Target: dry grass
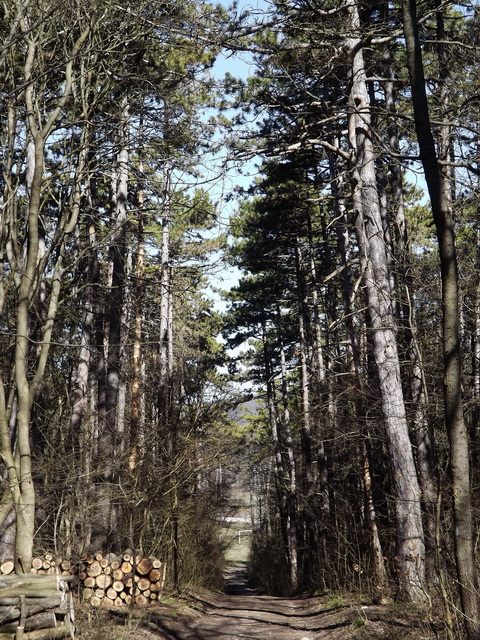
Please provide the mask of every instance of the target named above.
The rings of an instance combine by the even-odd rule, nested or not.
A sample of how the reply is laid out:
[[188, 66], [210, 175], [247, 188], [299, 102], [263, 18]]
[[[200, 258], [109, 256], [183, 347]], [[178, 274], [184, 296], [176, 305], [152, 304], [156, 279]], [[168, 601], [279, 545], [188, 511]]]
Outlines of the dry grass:
[[148, 607], [102, 608], [94, 608], [85, 603], [77, 605], [76, 610], [77, 629], [76, 640], [170, 640], [174, 638], [180, 638], [187, 633], [190, 627], [202, 614], [186, 601], [182, 599], [170, 597]]

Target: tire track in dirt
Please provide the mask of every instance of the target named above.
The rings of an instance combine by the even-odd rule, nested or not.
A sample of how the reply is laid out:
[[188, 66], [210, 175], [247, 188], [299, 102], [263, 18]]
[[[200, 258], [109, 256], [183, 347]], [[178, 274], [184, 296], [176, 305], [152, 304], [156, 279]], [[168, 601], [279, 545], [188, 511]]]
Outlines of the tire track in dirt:
[[173, 598], [166, 597], [147, 608], [118, 609], [112, 608], [96, 611], [97, 616], [93, 623], [91, 607], [83, 610], [84, 618], [79, 639], [88, 640], [119, 638], [123, 640], [445, 640], [445, 625], [441, 617], [441, 611], [416, 609], [409, 605], [394, 604], [375, 605], [354, 595], [335, 596], [330, 593], [322, 596], [285, 598], [257, 594], [247, 586], [245, 565], [239, 563], [230, 568], [226, 576], [225, 593], [197, 590]]
[[[203, 614], [193, 621], [187, 634], [182, 636], [182, 640], [344, 640], [351, 638], [359, 638], [379, 639], [388, 637], [383, 624], [380, 620], [368, 619], [373, 614], [375, 607], [344, 605], [329, 606], [328, 599], [316, 597], [301, 597], [292, 599], [255, 594], [246, 583], [245, 568], [240, 565], [235, 565], [227, 571], [225, 595], [209, 594], [196, 597], [196, 601]], [[368, 625], [368, 636], [365, 632]]]

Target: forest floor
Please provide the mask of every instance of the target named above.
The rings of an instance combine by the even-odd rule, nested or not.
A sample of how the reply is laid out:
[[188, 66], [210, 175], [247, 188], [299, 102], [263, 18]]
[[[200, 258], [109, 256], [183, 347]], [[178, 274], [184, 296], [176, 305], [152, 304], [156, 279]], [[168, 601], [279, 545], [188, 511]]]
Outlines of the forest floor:
[[437, 631], [426, 616], [411, 608], [394, 605], [375, 605], [356, 597], [326, 595], [322, 596], [287, 598], [258, 595], [246, 585], [245, 564], [237, 563], [227, 570], [225, 593], [201, 591], [190, 593], [188, 597], [165, 599], [145, 609], [137, 608], [130, 612], [117, 609], [108, 610], [80, 607], [77, 614], [78, 626], [76, 640], [326, 640], [440, 640], [444, 635]]

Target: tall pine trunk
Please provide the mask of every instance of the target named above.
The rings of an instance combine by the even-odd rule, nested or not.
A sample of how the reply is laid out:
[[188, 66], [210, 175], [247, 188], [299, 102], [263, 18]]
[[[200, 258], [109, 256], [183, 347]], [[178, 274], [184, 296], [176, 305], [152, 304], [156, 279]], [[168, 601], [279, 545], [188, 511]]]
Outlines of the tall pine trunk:
[[[417, 339], [417, 327], [416, 312], [411, 293], [411, 253], [409, 247], [405, 211], [403, 174], [399, 159], [400, 151], [398, 119], [396, 115], [396, 98], [394, 86], [393, 59], [390, 41], [383, 44], [383, 84], [387, 114], [389, 146], [392, 152], [388, 160], [396, 236], [396, 241], [393, 247], [397, 306], [397, 312], [405, 334], [406, 346], [406, 360], [409, 365], [412, 409], [411, 416], [411, 432], [415, 450], [419, 480], [422, 493], [422, 503], [424, 518], [424, 530], [426, 554], [426, 573], [428, 584], [433, 584], [437, 580], [435, 562], [436, 553], [437, 485], [434, 469], [435, 463], [434, 442], [428, 414], [428, 396], [420, 348]], [[384, 21], [388, 20], [389, 6], [384, 6]]]
[[445, 424], [449, 442], [452, 497], [455, 529], [454, 534], [458, 582], [466, 628], [469, 640], [478, 640], [480, 636], [480, 604], [478, 594], [478, 582], [475, 560], [470, 483], [470, 468], [468, 435], [463, 415], [461, 380], [461, 355], [458, 272], [455, 238], [451, 208], [449, 175], [445, 167], [440, 165], [433, 136], [426, 90], [423, 62], [414, 0], [403, 0], [404, 31], [407, 48], [407, 62], [410, 75], [415, 124], [421, 159], [425, 174], [438, 241], [442, 284], [444, 370], [444, 390]]
[[349, 24], [352, 35], [347, 41], [347, 47], [352, 56], [349, 132], [350, 141], [354, 154], [353, 176], [354, 204], [359, 243], [366, 260], [365, 280], [375, 362], [379, 377], [382, 410], [385, 424], [395, 502], [398, 551], [399, 588], [401, 597], [413, 602], [422, 602], [426, 601], [425, 564], [425, 553], [420, 498], [421, 494], [407, 424], [395, 330], [393, 299], [377, 186], [372, 138], [370, 109], [366, 83], [366, 77], [360, 38], [360, 24], [356, 0], [348, 0]]
[[163, 206], [162, 225], [161, 260], [160, 303], [159, 352], [159, 381], [158, 400], [160, 425], [165, 429], [169, 429], [172, 375], [173, 362], [172, 343], [172, 320], [171, 269], [170, 244], [170, 229], [172, 213], [171, 203], [170, 167], [167, 163], [164, 168]]
[[[144, 197], [143, 186], [139, 183], [137, 194], [138, 217], [137, 236], [137, 248], [134, 295], [134, 315], [135, 313], [133, 343], [131, 397], [129, 469], [133, 472], [138, 462], [140, 444], [142, 440], [141, 413], [142, 345], [143, 298], [144, 292], [143, 280], [144, 276], [144, 255], [145, 251], [144, 244]], [[143, 163], [142, 160], [139, 164], [139, 175], [143, 175]]]
[[312, 415], [310, 386], [311, 382], [309, 367], [309, 353], [307, 337], [307, 325], [309, 317], [305, 280], [305, 273], [300, 238], [296, 238], [295, 263], [299, 307], [298, 318], [300, 370], [301, 407], [302, 405], [301, 422], [303, 498], [305, 506], [304, 512], [305, 542], [306, 547], [304, 555], [302, 568], [307, 582], [313, 578], [318, 557], [318, 538], [317, 525], [315, 517], [315, 497], [318, 478], [318, 470], [316, 462], [314, 435], [312, 429]]
[[291, 588], [294, 593], [298, 588], [299, 582], [298, 559], [299, 554], [298, 535], [296, 464], [290, 417], [288, 384], [286, 359], [282, 331], [282, 320], [281, 311], [278, 306], [277, 313], [278, 338], [280, 353], [281, 379], [281, 387], [283, 410], [282, 424], [284, 456], [284, 475], [283, 484], [285, 492], [286, 512], [286, 522], [285, 526]]
[[119, 119], [119, 134], [116, 164], [112, 182], [112, 232], [109, 250], [108, 279], [107, 293], [105, 302], [103, 331], [99, 325], [98, 343], [99, 351], [99, 428], [97, 460], [101, 480], [100, 523], [99, 536], [96, 541], [99, 546], [108, 548], [114, 543], [117, 533], [118, 508], [113, 497], [114, 486], [118, 479], [120, 454], [121, 436], [118, 431], [118, 406], [122, 372], [122, 320], [124, 312], [126, 268], [126, 235], [128, 188], [129, 139], [128, 131], [129, 123], [129, 111], [128, 98], [124, 96], [121, 103], [121, 111]]
[[[373, 563], [376, 589], [380, 600], [389, 598], [391, 594], [388, 584], [388, 578], [384, 559], [384, 555], [377, 522], [377, 513], [373, 497], [373, 486], [370, 455], [366, 440], [368, 436], [367, 431], [364, 384], [357, 328], [354, 322], [354, 299], [355, 293], [351, 277], [349, 239], [346, 209], [344, 199], [344, 192], [343, 179], [336, 165], [338, 158], [336, 154], [331, 154], [329, 158], [329, 168], [331, 189], [336, 221], [337, 245], [342, 271], [342, 295], [347, 336], [347, 342], [350, 360], [349, 367], [352, 379], [352, 387], [355, 392], [354, 415], [362, 438], [361, 453], [363, 476], [364, 499], [373, 555]], [[338, 147], [338, 138], [333, 145]]]

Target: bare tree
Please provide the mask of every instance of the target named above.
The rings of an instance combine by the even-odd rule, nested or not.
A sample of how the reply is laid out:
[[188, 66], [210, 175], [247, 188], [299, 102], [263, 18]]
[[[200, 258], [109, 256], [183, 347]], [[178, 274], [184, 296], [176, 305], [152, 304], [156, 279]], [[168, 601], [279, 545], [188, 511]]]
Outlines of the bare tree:
[[[86, 157], [84, 151], [78, 156], [71, 188], [69, 201], [58, 221], [53, 246], [41, 252], [43, 225], [41, 214], [45, 177], [44, 169], [46, 144], [72, 93], [76, 75], [76, 57], [86, 42], [90, 33], [90, 23], [85, 21], [79, 35], [62, 53], [64, 78], [60, 84], [58, 98], [48, 107], [38, 99], [43, 92], [41, 74], [46, 72], [38, 40], [50, 29], [55, 29], [55, 24], [33, 10], [30, 14], [25, 8], [18, 20], [22, 36], [18, 43], [23, 53], [23, 88], [19, 96], [9, 99], [10, 144], [8, 149], [13, 155], [19, 127], [24, 129], [26, 138], [32, 141], [33, 160], [30, 164], [31, 178], [28, 188], [27, 211], [24, 223], [26, 236], [24, 243], [18, 234], [18, 201], [20, 185], [13, 182], [11, 173], [4, 176], [7, 191], [4, 210], [5, 222], [3, 239], [15, 288], [16, 300], [16, 319], [13, 374], [10, 380], [0, 379], [0, 430], [2, 446], [1, 456], [8, 473], [8, 484], [0, 515], [0, 524], [5, 521], [13, 506], [16, 518], [15, 566], [16, 572], [28, 572], [31, 566], [35, 520], [35, 494], [32, 475], [30, 433], [32, 407], [43, 377], [51, 344], [53, 328], [58, 309], [67, 243], [77, 224]], [[33, 307], [38, 299], [40, 284], [48, 267], [51, 274], [51, 283], [45, 318], [36, 347], [31, 344], [30, 322]], [[20, 121], [21, 110], [25, 112], [25, 122]], [[13, 163], [11, 159], [7, 165], [10, 169]], [[15, 403], [17, 411], [11, 412]]]

